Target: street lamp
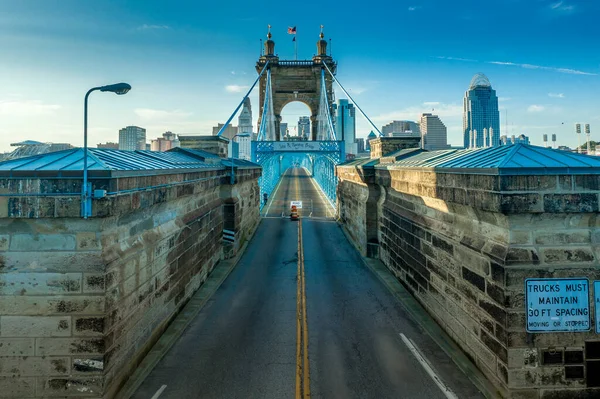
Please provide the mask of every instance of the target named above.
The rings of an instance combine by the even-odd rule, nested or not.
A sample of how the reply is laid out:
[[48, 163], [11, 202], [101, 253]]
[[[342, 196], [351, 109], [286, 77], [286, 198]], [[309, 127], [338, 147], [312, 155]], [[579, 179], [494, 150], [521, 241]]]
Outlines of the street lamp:
[[231, 175], [230, 182], [232, 186], [235, 182], [234, 173], [234, 167], [233, 148], [233, 143], [235, 138], [238, 137], [248, 137], [251, 135], [248, 133], [240, 133], [242, 134], [237, 134], [233, 136], [231, 140], [232, 144], [231, 163]]
[[83, 156], [84, 162], [82, 196], [82, 215], [86, 220], [91, 214], [91, 198], [90, 187], [88, 187], [87, 153], [87, 120], [88, 98], [93, 91], [112, 92], [118, 95], [126, 94], [132, 87], [126, 83], [117, 83], [117, 84], [95, 87], [91, 89], [86, 93], [84, 101], [84, 154]]

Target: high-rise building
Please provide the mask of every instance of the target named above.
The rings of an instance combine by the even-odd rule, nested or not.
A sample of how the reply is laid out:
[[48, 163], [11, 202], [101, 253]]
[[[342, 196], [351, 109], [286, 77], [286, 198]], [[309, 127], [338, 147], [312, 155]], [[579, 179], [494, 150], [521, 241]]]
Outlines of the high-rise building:
[[[238, 133], [238, 127], [229, 124], [224, 130], [221, 136], [230, 140]], [[217, 126], [212, 128], [212, 135], [214, 136], [218, 135], [219, 131], [223, 128], [224, 124], [220, 123], [219, 122]]]
[[179, 147], [179, 141], [176, 134], [173, 133], [169, 131], [162, 134], [162, 138], [160, 137], [156, 139], [151, 140], [151, 148], [150, 146], [151, 151], [160, 151], [162, 152], [170, 150], [172, 148]]
[[238, 135], [234, 140], [238, 145], [238, 156], [240, 159], [251, 160], [251, 142], [252, 138], [251, 134], [246, 134], [242, 136]]
[[498, 105], [498, 99], [496, 95], [496, 91], [492, 89], [489, 79], [483, 73], [478, 73], [472, 79], [469, 88], [465, 94], [463, 108], [463, 122], [464, 144], [465, 148], [477, 148], [495, 146], [500, 145], [500, 125]]
[[512, 135], [513, 136], [509, 137], [506, 135], [502, 135], [499, 139], [499, 145], [503, 145], [520, 144], [525, 144], [529, 145], [530, 141], [529, 137], [523, 134], [522, 134], [518, 136]]
[[99, 143], [97, 144], [97, 148], [104, 149], [113, 149], [118, 150], [119, 148], [119, 144], [117, 143], [111, 142], [107, 142], [105, 143]]
[[366, 144], [365, 146], [367, 151], [370, 151], [371, 147], [370, 146], [370, 140], [377, 138], [377, 136], [372, 130], [367, 137]]
[[402, 121], [393, 121], [386, 125], [382, 126], [382, 134], [385, 136], [420, 136], [420, 130], [419, 126], [416, 122], [412, 121], [400, 120]]
[[345, 141], [345, 154], [356, 154], [357, 152], [355, 140], [355, 131], [356, 127], [355, 114], [355, 106], [346, 99], [338, 99], [334, 105], [335, 115], [335, 123], [336, 139]]
[[358, 138], [356, 139], [357, 147], [357, 153], [361, 153], [365, 152], [365, 139], [363, 138]]
[[146, 129], [140, 127], [134, 126], [128, 126], [119, 130], [119, 149], [122, 150], [134, 151], [137, 150], [146, 150]]
[[310, 126], [310, 118], [307, 116], [300, 116], [298, 122], [298, 136], [307, 137], [311, 137]]
[[243, 107], [241, 112], [238, 118], [238, 133], [253, 133], [252, 118], [252, 112], [251, 107], [250, 98], [246, 98], [243, 103]]
[[422, 113], [420, 122], [421, 140], [421, 147], [427, 150], [439, 150], [448, 148], [447, 139], [447, 128], [437, 115], [434, 115], [430, 113]]
[[287, 133], [288, 127], [288, 123], [282, 122], [280, 124], [280, 137], [284, 137], [288, 132]]

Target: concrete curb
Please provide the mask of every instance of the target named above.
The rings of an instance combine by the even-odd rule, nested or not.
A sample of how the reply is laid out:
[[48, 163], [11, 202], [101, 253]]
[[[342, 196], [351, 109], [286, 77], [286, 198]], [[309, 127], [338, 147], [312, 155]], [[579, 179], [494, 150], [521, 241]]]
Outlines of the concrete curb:
[[137, 390], [160, 361], [177, 341], [189, 325], [195, 318], [237, 265], [247, 248], [259, 226], [262, 220], [261, 219], [249, 238], [245, 242], [237, 255], [233, 258], [221, 261], [213, 270], [199, 289], [192, 296], [182, 310], [178, 313], [162, 335], [144, 358], [135, 371], [114, 398], [117, 399], [128, 399], [134, 395]]
[[[456, 365], [485, 397], [489, 399], [495, 399], [503, 397], [496, 387], [490, 382], [470, 359], [465, 354], [452, 339], [437, 323], [413, 296], [398, 280], [387, 268], [380, 260], [365, 257], [358, 251], [363, 263], [386, 287], [396, 298], [400, 304], [411, 317], [451, 359]], [[352, 245], [355, 246], [342, 224], [338, 223], [340, 229]]]

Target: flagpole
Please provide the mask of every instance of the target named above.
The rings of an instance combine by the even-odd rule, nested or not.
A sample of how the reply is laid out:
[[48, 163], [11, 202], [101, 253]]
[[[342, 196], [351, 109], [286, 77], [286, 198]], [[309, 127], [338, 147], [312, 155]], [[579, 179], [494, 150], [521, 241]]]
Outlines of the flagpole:
[[297, 60], [297, 34], [294, 35], [295, 51], [295, 60]]

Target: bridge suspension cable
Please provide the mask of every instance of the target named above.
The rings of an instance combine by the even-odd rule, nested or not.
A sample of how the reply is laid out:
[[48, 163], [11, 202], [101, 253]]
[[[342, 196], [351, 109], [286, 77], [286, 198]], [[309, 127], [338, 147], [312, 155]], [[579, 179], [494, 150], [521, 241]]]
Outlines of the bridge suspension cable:
[[269, 64], [268, 60], [265, 65], [255, 81], [235, 110], [231, 115], [227, 121], [218, 132], [217, 136], [221, 136], [222, 134], [230, 123], [241, 107], [246, 99], [254, 88], [267, 68]]
[[317, 140], [336, 140], [336, 136], [331, 117], [331, 109], [327, 94], [325, 77], [325, 73], [324, 69], [321, 69], [321, 91], [319, 109], [319, 113], [317, 118], [318, 124]]
[[361, 113], [368, 121], [372, 126], [379, 134], [379, 136], [383, 136], [382, 132], [377, 127], [365, 113], [352, 97], [345, 89], [341, 84], [337, 78], [336, 78], [328, 67], [326, 63], [322, 63], [332, 77], [333, 79], [339, 86], [342, 90], [348, 97], [358, 109]]
[[267, 72], [267, 77], [265, 89], [265, 96], [263, 105], [263, 109], [260, 128], [257, 137], [257, 141], [275, 141], [277, 137], [275, 130], [275, 117], [273, 109], [273, 105], [271, 81], [271, 73], [270, 68]]

